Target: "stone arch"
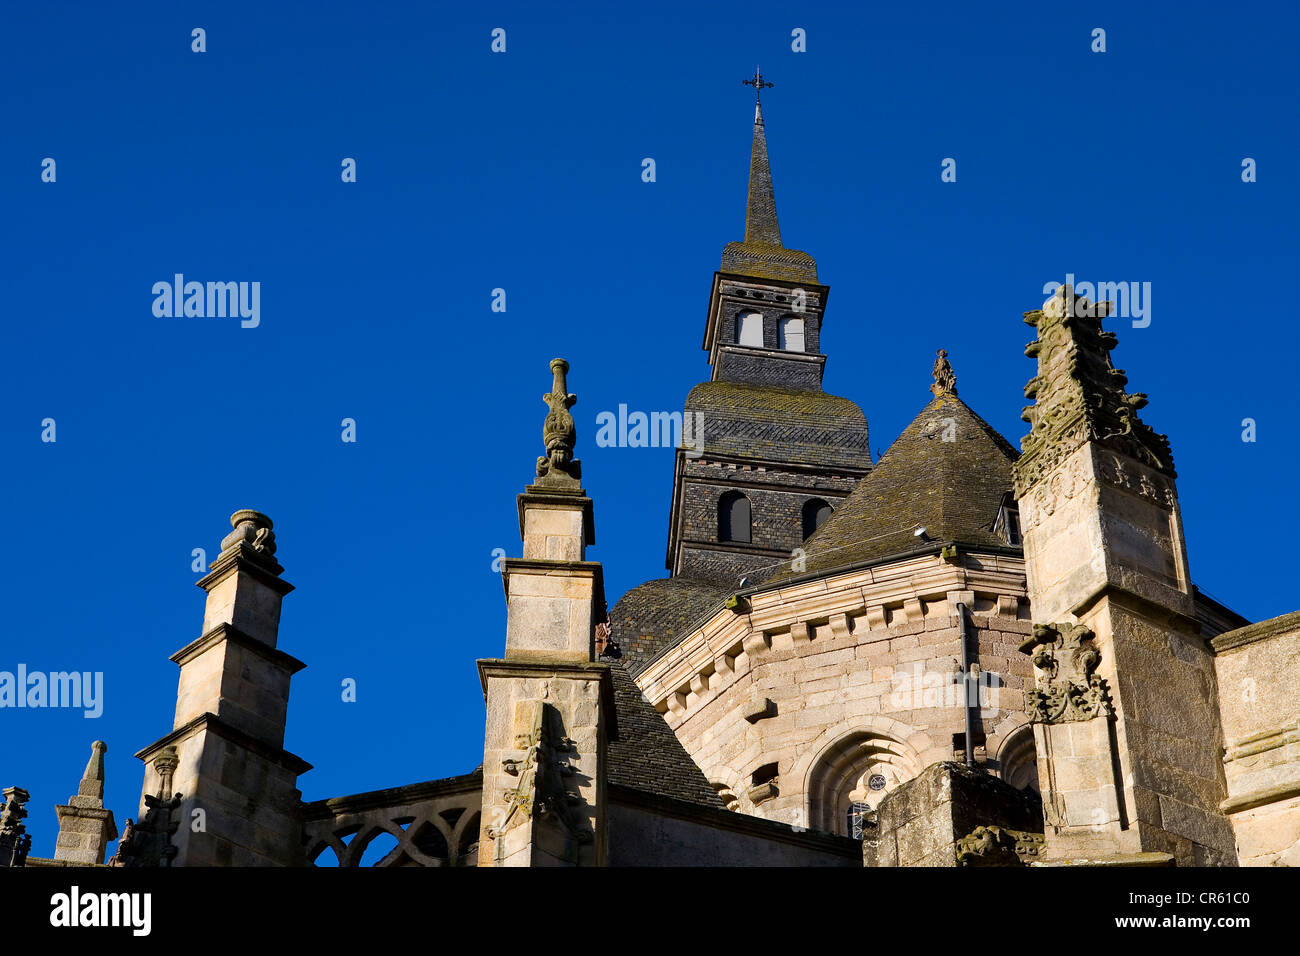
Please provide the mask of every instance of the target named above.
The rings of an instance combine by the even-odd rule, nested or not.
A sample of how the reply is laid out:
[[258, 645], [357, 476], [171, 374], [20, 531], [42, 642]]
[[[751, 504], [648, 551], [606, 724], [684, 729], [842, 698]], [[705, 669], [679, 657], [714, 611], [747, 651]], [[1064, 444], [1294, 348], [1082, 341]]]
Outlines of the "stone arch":
[[1018, 789], [1030, 788], [1036, 792], [1040, 792], [1037, 761], [1036, 742], [1032, 724], [1026, 723], [1007, 734], [997, 750], [998, 775], [1003, 781]]
[[453, 834], [453, 842], [457, 849], [456, 854], [455, 865], [460, 866], [476, 865], [478, 844], [481, 827], [481, 815], [479, 811], [463, 814]]
[[733, 810], [740, 810], [743, 806], [742, 797], [745, 791], [742, 776], [728, 766], [719, 764], [713, 767], [705, 773], [706, 779], [722, 799], [727, 808]]
[[[946, 758], [936, 751], [928, 735], [889, 717], [852, 718], [825, 730], [796, 762], [791, 774], [794, 779], [802, 778], [810, 827], [833, 833], [847, 833], [847, 813], [851, 804], [859, 802], [874, 806], [897, 786], [911, 779], [932, 762]], [[869, 780], [875, 774], [884, 777], [884, 788], [870, 789]]]

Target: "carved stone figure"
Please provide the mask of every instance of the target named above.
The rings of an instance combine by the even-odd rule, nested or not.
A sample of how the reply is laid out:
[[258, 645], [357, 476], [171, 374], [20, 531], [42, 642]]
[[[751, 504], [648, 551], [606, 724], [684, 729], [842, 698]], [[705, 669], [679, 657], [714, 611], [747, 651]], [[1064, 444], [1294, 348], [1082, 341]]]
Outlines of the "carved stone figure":
[[980, 826], [956, 843], [956, 865], [965, 867], [1022, 866], [1038, 856], [1044, 844], [1044, 834], [1017, 830], [1012, 830], [996, 826]]
[[955, 374], [951, 365], [947, 358], [948, 354], [945, 349], [939, 349], [932, 370], [934, 382], [930, 390], [937, 396], [944, 393], [956, 395]]
[[4, 805], [0, 813], [0, 867], [20, 867], [25, 866], [27, 855], [30, 849], [31, 837], [27, 832], [22, 821], [28, 813], [25, 805], [30, 798], [28, 792], [20, 787], [10, 787], [3, 790]]
[[537, 474], [539, 478], [549, 476], [577, 479], [581, 477], [580, 464], [572, 455], [576, 442], [576, 428], [570, 410], [577, 402], [577, 396], [567, 392], [566, 377], [569, 366], [565, 359], [555, 358], [550, 364], [554, 379], [552, 391], [542, 396], [550, 410], [544, 421], [543, 436], [546, 455], [537, 459]]
[[178, 812], [184, 795], [171, 793], [172, 779], [178, 764], [176, 747], [165, 747], [152, 762], [161, 779], [158, 795], [145, 795], [146, 815], [137, 823], [128, 819], [116, 852], [108, 865], [114, 867], [170, 867], [179, 850], [171, 841], [181, 822]]

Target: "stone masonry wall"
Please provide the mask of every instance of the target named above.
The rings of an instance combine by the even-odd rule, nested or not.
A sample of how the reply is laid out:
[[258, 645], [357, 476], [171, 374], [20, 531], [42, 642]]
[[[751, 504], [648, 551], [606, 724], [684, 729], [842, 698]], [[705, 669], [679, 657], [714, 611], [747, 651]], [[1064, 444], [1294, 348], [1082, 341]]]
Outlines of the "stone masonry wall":
[[[751, 632], [737, 653], [720, 656], [711, 673], [691, 679], [689, 693], [672, 693], [662, 708], [671, 727], [713, 784], [734, 796], [737, 809], [762, 817], [844, 833], [844, 793], [876, 766], [887, 780], [885, 790], [863, 795], [867, 803], [878, 799], [934, 762], [953, 759], [964, 731], [965, 697], [953, 679], [960, 669], [959, 623], [947, 594], [930, 594], [834, 621], [813, 616], [781, 632]], [[1016, 648], [1030, 630], [1027, 606], [1012, 596], [975, 593], [970, 599], [981, 669], [1001, 679], [977, 725], [985, 737], [979, 756], [991, 763], [1005, 739], [1028, 724], [1023, 712], [1023, 690], [1032, 677], [1031, 664]], [[655, 704], [656, 667], [637, 677]], [[799, 616], [797, 605], [786, 610]]]

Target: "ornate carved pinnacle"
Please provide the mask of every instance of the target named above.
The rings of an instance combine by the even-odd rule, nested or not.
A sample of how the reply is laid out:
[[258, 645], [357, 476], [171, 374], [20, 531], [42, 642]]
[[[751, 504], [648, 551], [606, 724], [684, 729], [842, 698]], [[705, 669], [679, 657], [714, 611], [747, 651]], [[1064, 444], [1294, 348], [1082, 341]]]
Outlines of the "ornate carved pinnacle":
[[580, 478], [580, 463], [572, 457], [576, 442], [576, 426], [569, 410], [577, 403], [577, 397], [567, 391], [566, 375], [570, 365], [562, 357], [551, 360], [550, 367], [553, 373], [553, 390], [542, 397], [549, 409], [543, 428], [543, 437], [546, 455], [537, 458], [537, 474], [539, 478], [551, 478], [560, 483], [570, 483]]
[[957, 394], [954, 371], [947, 358], [948, 352], [944, 349], [939, 349], [932, 370], [934, 382], [930, 389], [936, 397], [945, 393], [953, 395]]
[[1026, 356], [1037, 359], [1037, 372], [1026, 387], [1025, 396], [1036, 401], [1024, 409], [1021, 417], [1031, 425], [1030, 433], [1021, 441], [1023, 454], [1015, 466], [1016, 490], [1020, 497], [1077, 448], [1092, 441], [1134, 459], [1171, 478], [1176, 477], [1167, 437], [1155, 432], [1138, 418], [1137, 411], [1147, 404], [1146, 395], [1124, 391], [1128, 380], [1123, 370], [1114, 367], [1110, 355], [1117, 342], [1115, 334], [1102, 330], [1102, 319], [1110, 314], [1110, 303], [1093, 303], [1064, 284], [1037, 310], [1025, 313], [1025, 322], [1037, 329], [1037, 338], [1025, 348]]
[[31, 836], [26, 831], [22, 821], [28, 814], [25, 804], [29, 801], [30, 795], [24, 788], [13, 786], [3, 790], [4, 805], [0, 810], [0, 868], [17, 867], [24, 867], [31, 844]]

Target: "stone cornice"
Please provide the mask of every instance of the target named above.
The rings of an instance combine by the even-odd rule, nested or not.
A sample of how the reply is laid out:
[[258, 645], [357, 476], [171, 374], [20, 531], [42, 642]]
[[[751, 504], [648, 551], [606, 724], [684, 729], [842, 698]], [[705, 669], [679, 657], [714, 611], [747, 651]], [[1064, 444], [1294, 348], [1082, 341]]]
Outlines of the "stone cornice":
[[[1068, 614], [1081, 619], [1104, 597], [1139, 614], [1165, 623], [1188, 636], [1200, 637], [1202, 624], [1194, 615], [1194, 603], [1191, 595], [1137, 574], [1131, 574], [1124, 580], [1135, 587], [1142, 587], [1147, 593], [1143, 593], [1110, 580], [1103, 580], [1089, 593], [1069, 608]], [[1186, 611], [1175, 608], [1175, 603], [1186, 606]]]
[[1300, 779], [1268, 788], [1263, 788], [1232, 796], [1220, 803], [1220, 809], [1229, 814], [1237, 813], [1300, 796]]
[[502, 579], [503, 589], [508, 601], [510, 596], [509, 579], [511, 573], [551, 575], [558, 574], [576, 578], [592, 580], [593, 594], [598, 621], [602, 619], [606, 608], [606, 601], [603, 583], [603, 567], [600, 562], [580, 561], [566, 561], [537, 558], [521, 558], [505, 558], [502, 562]]
[[1253, 643], [1284, 635], [1290, 632], [1300, 632], [1300, 611], [1296, 611], [1225, 632], [1212, 639], [1211, 644], [1215, 652], [1220, 654]]
[[209, 573], [195, 584], [206, 591], [234, 571], [246, 573], [282, 596], [294, 591], [294, 586], [268, 569], [256, 558], [251, 556], [256, 554], [249, 545], [241, 543], [236, 550], [223, 552], [209, 568]]
[[[774, 636], [792, 638], [797, 627], [805, 639], [808, 622], [826, 626], [837, 639], [857, 635], [857, 644], [888, 636], [891, 628], [921, 612], [920, 600], [938, 601], [955, 591], [976, 591], [1008, 599], [1014, 613], [1026, 593], [1023, 559], [1000, 555], [967, 555], [965, 564], [953, 565], [931, 554], [884, 566], [875, 566], [787, 585], [748, 591], [747, 609], [738, 612], [720, 607], [698, 622], [684, 638], [657, 657], [636, 678], [636, 682], [656, 710], [680, 714], [688, 694], [695, 686], [715, 690], [748, 672], [735, 661], [770, 650]], [[892, 608], [894, 620], [888, 624], [886, 608]]]
[[182, 667], [200, 654], [223, 641], [234, 643], [255, 653], [292, 675], [304, 669], [307, 665], [291, 655], [270, 646], [228, 623], [220, 623], [191, 643], [173, 654], [169, 659]]
[[172, 745], [203, 730], [207, 730], [228, 741], [249, 750], [297, 775], [302, 774], [312, 769], [312, 765], [301, 758], [282, 748], [270, 745], [237, 728], [214, 714], [207, 712], [197, 716], [133, 755], [147, 763], [153, 755], [166, 746]]
[[1224, 749], [1223, 763], [1227, 764], [1237, 760], [1250, 757], [1293, 744], [1300, 743], [1300, 726], [1290, 724], [1263, 731], [1229, 742]]

